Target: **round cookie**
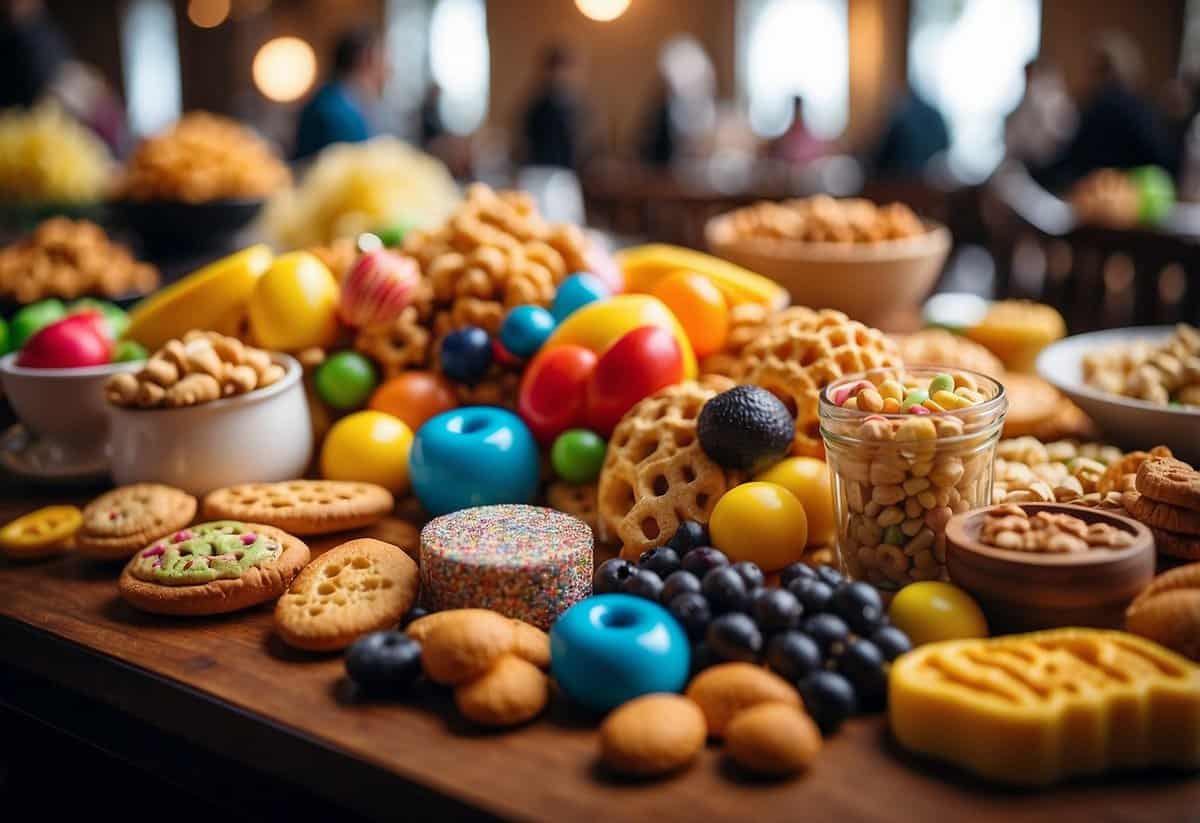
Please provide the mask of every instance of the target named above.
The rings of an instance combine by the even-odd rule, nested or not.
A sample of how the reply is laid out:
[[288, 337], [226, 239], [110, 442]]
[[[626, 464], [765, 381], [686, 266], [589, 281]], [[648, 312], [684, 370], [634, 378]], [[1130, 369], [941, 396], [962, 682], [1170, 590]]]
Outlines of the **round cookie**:
[[1154, 528], [1172, 532], [1200, 537], [1200, 511], [1193, 510], [1150, 499], [1136, 490], [1125, 492], [1122, 502], [1125, 508], [1134, 518]]
[[1135, 487], [1144, 497], [1194, 511], [1200, 511], [1200, 472], [1185, 462], [1171, 458], [1162, 458], [1157, 457], [1144, 461], [1136, 472]]
[[704, 714], [693, 701], [675, 694], [655, 693], [633, 699], [611, 712], [600, 727], [601, 762], [609, 769], [622, 774], [645, 777], [665, 774], [687, 766], [703, 748], [707, 734]]
[[1154, 579], [1131, 604], [1126, 612], [1126, 629], [1158, 643], [1200, 663], [1200, 562], [1170, 570]]
[[398, 547], [378, 540], [363, 538], [344, 543], [324, 553], [304, 568], [276, 604], [275, 621], [278, 634], [290, 646], [312, 651], [334, 651], [346, 648], [357, 638], [373, 631], [394, 627], [416, 602], [420, 576], [416, 563]]
[[82, 512], [82, 525], [75, 538], [77, 551], [82, 555], [105, 560], [124, 559], [157, 539], [171, 534], [188, 525], [196, 514], [196, 499], [179, 489], [160, 484], [140, 483], [112, 489], [89, 503]]
[[1008, 399], [1008, 411], [1004, 420], [1003, 437], [1008, 438], [1035, 434], [1041, 426], [1056, 415], [1065, 399], [1053, 386], [1038, 377], [1017, 373], [1006, 373], [1003, 378], [1003, 383]]
[[542, 712], [549, 700], [549, 679], [537, 666], [513, 654], [505, 654], [485, 673], [476, 679], [457, 687], [454, 693], [455, 704], [461, 714], [469, 720], [480, 725], [496, 727], [514, 726], [529, 721]]
[[211, 615], [235, 611], [273, 600], [283, 594], [310, 557], [308, 546], [292, 535], [267, 525], [229, 521], [203, 523], [159, 541], [134, 555], [124, 569], [118, 582], [120, 595], [135, 608], [152, 613], [187, 616]]
[[757, 705], [736, 714], [726, 727], [725, 736], [726, 750], [736, 763], [749, 770], [763, 775], [780, 776], [796, 773], [809, 767], [821, 749], [822, 739], [818, 727], [804, 710], [787, 703], [770, 702]]
[[722, 737], [730, 721], [740, 712], [758, 704], [770, 702], [786, 704], [797, 708], [801, 706], [799, 694], [786, 680], [762, 667], [748, 663], [735, 662], [716, 665], [703, 671], [692, 680], [685, 695], [699, 705], [705, 716], [709, 733], [713, 737]]
[[1185, 560], [1200, 560], [1200, 536], [1185, 535], [1157, 528], [1150, 528], [1158, 554]]
[[[545, 670], [550, 664], [550, 637], [542, 630], [523, 621], [510, 619], [514, 632], [514, 644], [512, 653]], [[417, 619], [408, 625], [405, 629], [406, 634], [424, 645], [434, 627], [445, 622], [475, 620], [479, 614], [496, 614], [490, 610], [482, 609], [460, 609], [433, 613]]]
[[213, 491], [205, 497], [203, 507], [205, 517], [209, 519], [229, 519], [265, 523], [298, 535], [322, 534], [359, 528], [373, 524], [391, 512], [394, 505], [393, 497], [387, 489], [371, 483], [318, 480], [293, 480], [284, 482], [243, 484]]
[[468, 608], [489, 608], [541, 628], [548, 628], [560, 613], [591, 593], [593, 542], [591, 529], [580, 520], [550, 509], [518, 504], [505, 504], [461, 510], [432, 520], [422, 529], [420, 555], [421, 583], [424, 605], [432, 610]]
[[455, 686], [470, 682], [486, 673], [503, 656], [513, 651], [517, 643], [513, 621], [498, 613], [482, 610], [472, 610], [472, 614], [456, 619], [444, 620], [435, 624], [422, 641], [422, 662], [425, 673], [434, 682], [444, 685]]

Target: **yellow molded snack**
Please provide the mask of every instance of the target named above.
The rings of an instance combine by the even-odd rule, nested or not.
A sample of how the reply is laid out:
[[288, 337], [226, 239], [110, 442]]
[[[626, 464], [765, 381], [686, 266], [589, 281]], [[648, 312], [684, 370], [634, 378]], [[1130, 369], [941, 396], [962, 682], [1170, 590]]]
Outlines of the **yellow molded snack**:
[[966, 336], [989, 349], [1001, 359], [1008, 370], [1032, 373], [1037, 355], [1045, 346], [1063, 337], [1066, 332], [1065, 322], [1061, 314], [1051, 306], [1023, 300], [1006, 300], [992, 304], [983, 320], [978, 324], [965, 330]]
[[953, 763], [986, 778], [1007, 784], [1046, 785], [1075, 775], [1093, 775], [1112, 769], [1160, 767], [1200, 769], [1200, 667], [1154, 643], [1123, 632], [1072, 628], [983, 640], [958, 640], [928, 645], [902, 656], [890, 668], [889, 715], [893, 735], [908, 749]]
[[787, 306], [789, 299], [787, 291], [770, 279], [720, 258], [693, 250], [667, 244], [647, 244], [618, 251], [615, 257], [624, 274], [627, 292], [650, 292], [657, 282], [669, 275], [681, 270], [696, 272], [709, 278], [724, 295], [730, 304], [757, 303], [776, 311]]

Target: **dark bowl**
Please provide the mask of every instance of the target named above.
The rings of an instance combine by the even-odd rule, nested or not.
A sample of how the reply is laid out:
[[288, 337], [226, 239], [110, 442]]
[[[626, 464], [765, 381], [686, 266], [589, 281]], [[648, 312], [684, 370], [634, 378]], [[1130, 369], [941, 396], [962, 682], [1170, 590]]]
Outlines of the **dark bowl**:
[[231, 237], [249, 225], [264, 205], [264, 199], [228, 199], [198, 203], [168, 200], [154, 200], [144, 201], [126, 200], [114, 201], [111, 205], [116, 218], [140, 238], [147, 253], [152, 255], [209, 249], [228, 243]]

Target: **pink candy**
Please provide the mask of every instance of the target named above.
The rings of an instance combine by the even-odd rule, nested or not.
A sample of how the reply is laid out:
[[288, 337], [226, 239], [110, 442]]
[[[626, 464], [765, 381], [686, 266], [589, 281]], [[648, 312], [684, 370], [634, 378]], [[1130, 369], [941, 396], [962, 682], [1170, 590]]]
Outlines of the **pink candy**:
[[165, 546], [159, 544], [143, 552], [141, 557], [153, 557], [162, 555], [165, 551]]
[[182, 542], [193, 538], [194, 536], [190, 530], [185, 529], [175, 533], [172, 538], [172, 542]]
[[908, 412], [919, 416], [922, 415], [930, 415], [931, 411], [927, 408], [921, 405], [913, 405], [908, 408]]
[[241, 542], [245, 545], [250, 545], [257, 541], [257, 536], [254, 532], [249, 532], [241, 535]]
[[836, 405], [841, 406], [851, 397], [857, 396], [857, 394], [867, 388], [872, 388], [873, 384], [865, 380], [860, 380], [840, 387], [832, 393], [831, 398]]

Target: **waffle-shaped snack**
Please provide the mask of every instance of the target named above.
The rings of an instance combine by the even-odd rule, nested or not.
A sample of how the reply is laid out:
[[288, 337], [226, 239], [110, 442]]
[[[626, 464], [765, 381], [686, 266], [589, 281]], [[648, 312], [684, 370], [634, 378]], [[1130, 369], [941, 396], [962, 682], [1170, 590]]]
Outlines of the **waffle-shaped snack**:
[[807, 317], [800, 313], [778, 324], [746, 347], [743, 353], [738, 378], [741, 382], [759, 385], [780, 397], [796, 413], [796, 432], [792, 450], [793, 455], [823, 457], [824, 451], [819, 430], [818, 407], [820, 392], [825, 386], [844, 376], [879, 368], [901, 366], [901, 360], [896, 344], [880, 331], [851, 320], [843, 313], [833, 310], [822, 310]]
[[1002, 378], [1005, 373], [1003, 363], [987, 349], [979, 344], [943, 329], [929, 328], [907, 335], [895, 337], [903, 363], [909, 366], [936, 366], [973, 371], [996, 378]]
[[742, 478], [718, 465], [703, 452], [696, 433], [696, 422], [704, 402], [735, 385], [729, 379], [717, 376], [708, 376], [671, 386], [637, 403], [621, 420], [610, 439], [599, 482], [598, 501], [602, 539], [622, 542], [622, 556], [636, 559], [641, 552], [668, 541], [684, 519], [707, 523], [717, 500]]
[[957, 764], [987, 779], [1010, 784], [1045, 785], [1073, 776], [1098, 774], [1111, 769], [1162, 767], [1200, 769], [1200, 668], [1155, 643], [1121, 632], [1071, 628], [984, 640], [953, 641], [926, 645], [897, 659], [890, 670], [889, 717], [894, 736], [907, 749]]

